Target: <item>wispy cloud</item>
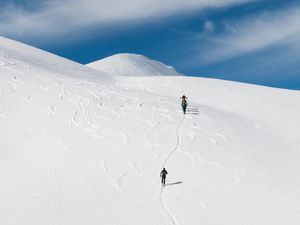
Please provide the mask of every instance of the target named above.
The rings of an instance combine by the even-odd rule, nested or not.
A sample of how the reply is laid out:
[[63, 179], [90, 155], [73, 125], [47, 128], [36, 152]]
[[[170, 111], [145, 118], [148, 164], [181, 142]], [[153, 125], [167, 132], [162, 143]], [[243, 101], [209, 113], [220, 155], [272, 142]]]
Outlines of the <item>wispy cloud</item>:
[[287, 51], [294, 46], [299, 46], [300, 42], [300, 28], [299, 24], [300, 18], [300, 6], [279, 11], [257, 15], [242, 19], [238, 22], [226, 23], [226, 27], [225, 32], [217, 37], [210, 37], [209, 42], [209, 47], [205, 49], [201, 49], [201, 57], [206, 62], [210, 63], [220, 61], [237, 56], [260, 51], [266, 48], [273, 47], [281, 47], [286, 46]]
[[208, 20], [204, 22], [204, 31], [210, 33], [212, 33], [214, 31], [215, 27], [214, 23], [211, 21]]
[[1, 7], [0, 12], [0, 35], [6, 35], [20, 37], [24, 36], [35, 37], [44, 37], [50, 35], [65, 34], [72, 31], [95, 25], [105, 25], [115, 23], [135, 21], [152, 20], [168, 16], [180, 12], [186, 12], [192, 10], [200, 10], [209, 7], [220, 7], [248, 2], [254, 0], [188, 0], [182, 1], [166, 0], [162, 1], [144, 0], [129, 0], [125, 1], [117, 0], [63, 0], [48, 0], [41, 3], [38, 1], [31, 1], [31, 4], [38, 4], [39, 7], [27, 7], [23, 4], [7, 4]]

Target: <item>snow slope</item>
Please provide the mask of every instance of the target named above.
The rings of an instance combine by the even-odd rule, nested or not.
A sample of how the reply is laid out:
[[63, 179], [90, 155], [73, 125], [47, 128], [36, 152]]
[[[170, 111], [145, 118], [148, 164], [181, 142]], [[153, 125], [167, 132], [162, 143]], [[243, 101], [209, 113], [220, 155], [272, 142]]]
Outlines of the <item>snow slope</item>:
[[122, 76], [177, 76], [181, 75], [172, 67], [157, 61], [148, 58], [142, 55], [134, 54], [118, 54], [87, 64], [87, 66], [110, 74], [114, 74]]
[[[83, 66], [16, 42], [0, 38], [0, 218], [1, 224], [12, 225], [37, 225], [44, 224], [67, 225], [164, 225], [168, 224], [183, 225], [199, 224], [214, 225], [294, 225], [300, 223], [300, 209], [298, 201], [300, 197], [300, 145], [299, 92], [257, 86], [217, 80], [179, 76], [126, 77], [109, 76]], [[189, 98], [188, 112], [185, 116], [181, 113], [179, 98], [184, 92]], [[168, 170], [167, 182], [171, 185], [161, 188], [159, 174], [163, 166]]]

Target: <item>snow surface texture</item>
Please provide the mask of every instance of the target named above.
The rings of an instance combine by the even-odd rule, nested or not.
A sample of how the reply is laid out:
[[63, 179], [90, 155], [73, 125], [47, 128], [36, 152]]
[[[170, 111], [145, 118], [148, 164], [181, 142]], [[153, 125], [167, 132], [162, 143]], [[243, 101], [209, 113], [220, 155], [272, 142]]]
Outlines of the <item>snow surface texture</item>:
[[142, 55], [134, 54], [117, 54], [94, 62], [86, 65], [89, 67], [105, 72], [109, 74], [113, 74], [123, 76], [177, 76], [181, 75], [172, 67], [157, 61], [148, 58]]
[[[300, 225], [300, 178], [299, 174], [300, 168], [300, 96], [299, 92], [262, 87], [218, 80], [178, 76], [128, 77], [108, 76], [87, 67], [13, 41], [1, 38], [0, 45], [0, 222], [6, 225], [39, 225], [43, 224], [60, 225], [213, 225]], [[187, 94], [189, 102], [186, 115], [182, 115], [179, 97], [183, 94]], [[163, 166], [168, 170], [167, 186], [161, 187], [159, 174]]]

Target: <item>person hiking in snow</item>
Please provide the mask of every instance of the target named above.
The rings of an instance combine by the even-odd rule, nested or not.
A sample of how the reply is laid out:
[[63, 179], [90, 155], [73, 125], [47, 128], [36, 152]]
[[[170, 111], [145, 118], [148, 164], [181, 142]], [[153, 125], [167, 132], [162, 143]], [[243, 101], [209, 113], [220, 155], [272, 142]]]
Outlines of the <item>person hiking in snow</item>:
[[181, 107], [182, 105], [182, 109], [185, 115], [186, 112], [187, 104], [187, 98], [184, 94], [180, 99], [182, 100]]
[[163, 169], [160, 174], [160, 175], [162, 178], [162, 184], [164, 185], [165, 184], [166, 176], [168, 173], [164, 167]]
[[186, 102], [188, 98], [184, 95], [180, 98], [181, 100]]

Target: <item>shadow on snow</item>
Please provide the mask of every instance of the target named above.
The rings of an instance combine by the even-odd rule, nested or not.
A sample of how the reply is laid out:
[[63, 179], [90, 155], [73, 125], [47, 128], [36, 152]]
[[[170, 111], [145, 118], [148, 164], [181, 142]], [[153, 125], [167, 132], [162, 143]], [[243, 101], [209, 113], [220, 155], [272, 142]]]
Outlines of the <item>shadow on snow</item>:
[[177, 181], [179, 182], [168, 183], [163, 185], [163, 186], [167, 186], [179, 184], [184, 183], [181, 181]]
[[199, 113], [199, 109], [197, 107], [193, 106], [188, 106], [186, 110], [186, 114], [191, 114], [198, 115]]

